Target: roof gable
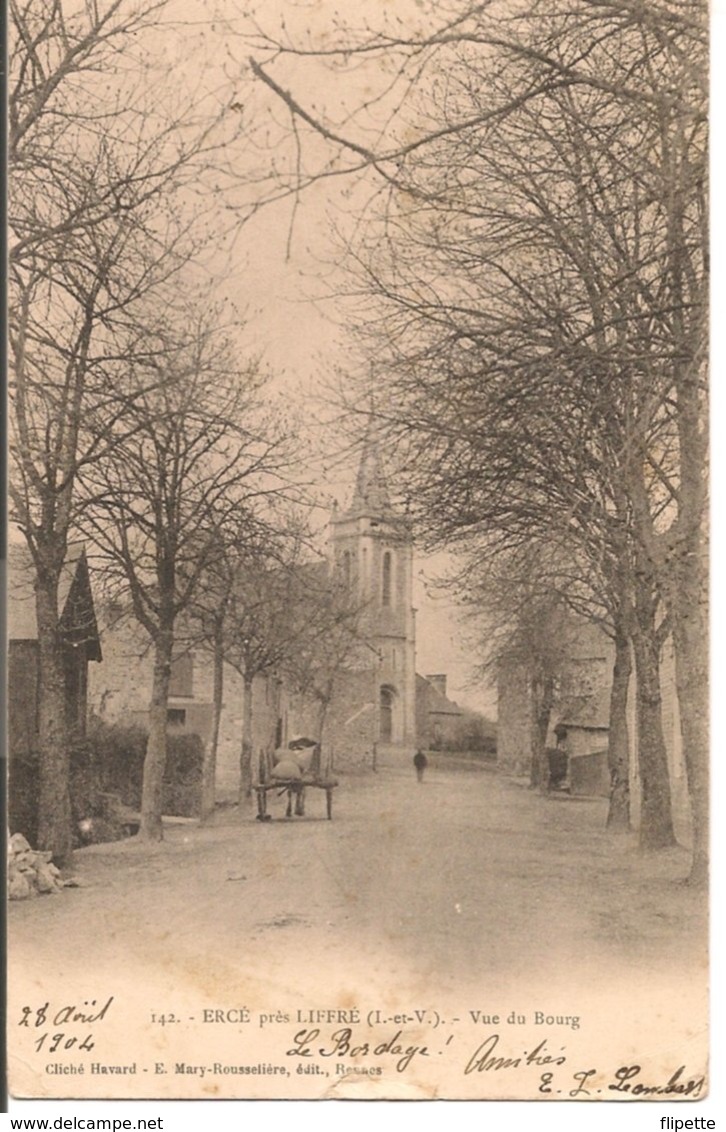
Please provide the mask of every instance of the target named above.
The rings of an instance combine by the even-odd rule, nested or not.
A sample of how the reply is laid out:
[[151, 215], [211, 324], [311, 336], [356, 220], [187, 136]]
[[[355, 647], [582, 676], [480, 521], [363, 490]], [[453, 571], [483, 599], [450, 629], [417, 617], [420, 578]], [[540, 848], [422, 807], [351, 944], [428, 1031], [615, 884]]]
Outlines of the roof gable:
[[[101, 653], [93, 599], [84, 545], [80, 543], [69, 544], [59, 579], [58, 598], [61, 630], [65, 638], [76, 645], [86, 643], [90, 659], [101, 660]], [[7, 635], [9, 640], [38, 640], [35, 596], [35, 569], [30, 551], [26, 546], [16, 545], [8, 548], [7, 612]]]
[[464, 710], [454, 701], [445, 696], [425, 677], [416, 673], [416, 687], [417, 695], [425, 696], [429, 714], [442, 714], [460, 716], [464, 715]]

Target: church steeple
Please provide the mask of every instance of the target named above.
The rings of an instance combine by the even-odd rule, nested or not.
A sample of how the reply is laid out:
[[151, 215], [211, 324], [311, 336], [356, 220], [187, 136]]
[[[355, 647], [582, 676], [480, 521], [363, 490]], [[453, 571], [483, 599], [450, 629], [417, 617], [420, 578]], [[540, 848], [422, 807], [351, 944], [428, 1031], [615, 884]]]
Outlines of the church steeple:
[[368, 728], [368, 741], [405, 748], [413, 744], [415, 735], [415, 612], [412, 602], [413, 574], [413, 536], [409, 521], [392, 503], [384, 473], [380, 447], [374, 431], [374, 416], [372, 412], [361, 449], [360, 461], [349, 508], [331, 516], [331, 553], [339, 576], [362, 603], [361, 628], [367, 643], [359, 674], [360, 711], [351, 712], [350, 720], [362, 720]]
[[369, 429], [363, 448], [350, 510], [368, 510], [384, 516], [393, 510], [385, 477], [383, 471], [378, 443], [371, 438]]

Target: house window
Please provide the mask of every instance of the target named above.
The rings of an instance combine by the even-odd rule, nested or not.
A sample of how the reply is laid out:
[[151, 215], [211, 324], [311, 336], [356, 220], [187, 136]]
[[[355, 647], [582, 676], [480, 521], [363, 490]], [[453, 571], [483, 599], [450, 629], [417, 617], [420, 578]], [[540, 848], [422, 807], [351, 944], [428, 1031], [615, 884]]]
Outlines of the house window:
[[193, 697], [193, 655], [190, 651], [172, 659], [169, 695], [174, 696]]
[[174, 708], [169, 708], [167, 711], [167, 725], [171, 728], [184, 728], [186, 725], [186, 709]]
[[386, 551], [383, 556], [382, 569], [382, 602], [383, 606], [389, 606], [393, 603], [391, 602], [392, 594], [392, 555], [390, 551]]

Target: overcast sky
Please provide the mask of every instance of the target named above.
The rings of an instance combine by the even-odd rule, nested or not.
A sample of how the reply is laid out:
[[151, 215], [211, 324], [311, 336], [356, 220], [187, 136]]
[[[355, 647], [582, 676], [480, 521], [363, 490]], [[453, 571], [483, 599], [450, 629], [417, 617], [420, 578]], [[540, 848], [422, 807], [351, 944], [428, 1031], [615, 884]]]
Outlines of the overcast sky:
[[[363, 364], [346, 329], [346, 303], [330, 297], [345, 286], [344, 257], [331, 232], [352, 225], [362, 203], [376, 187], [376, 182], [340, 176], [304, 192], [295, 203], [290, 199], [266, 207], [239, 229], [234, 240], [223, 238], [205, 268], [216, 278], [216, 291], [234, 304], [243, 325], [242, 349], [261, 354], [272, 375], [272, 389], [299, 411], [306, 448], [313, 453], [313, 466], [307, 473], [318, 485], [320, 527], [333, 500], [344, 506], [350, 497], [357, 459], [349, 443], [329, 427], [333, 412], [320, 396], [333, 373]], [[268, 154], [230, 146], [227, 158], [239, 190], [220, 199], [219, 227], [229, 233], [236, 198], [242, 215], [245, 202], [250, 200], [249, 173], [259, 173], [266, 159], [284, 162], [289, 154], [287, 113], [259, 82], [251, 86], [247, 56], [265, 57], [251, 45], [248, 12], [256, 7], [227, 0], [170, 0], [162, 27], [144, 40], [143, 47], [157, 66], [171, 67], [170, 99], [181, 90], [225, 104], [234, 95], [254, 130], [268, 136]], [[446, 672], [452, 698], [491, 715], [495, 712], [495, 696], [482, 683], [470, 684], [476, 660], [463, 644], [452, 603], [444, 594], [433, 595], [427, 580], [446, 572], [447, 556], [439, 555], [433, 560], [415, 559], [414, 601], [417, 608], [417, 670], [423, 674]], [[312, 63], [284, 59], [269, 66], [270, 72], [302, 101], [342, 122], [346, 113], [392, 80], [366, 65], [352, 76]], [[291, 34], [322, 43], [330, 33], [337, 7], [333, 0], [262, 0], [256, 5], [259, 24], [274, 35], [284, 19]], [[401, 26], [412, 30], [422, 20], [422, 5], [413, 0], [397, 0], [394, 7], [377, 0], [356, 0], [356, 5], [342, 5], [343, 18], [378, 24], [384, 18], [400, 20]], [[368, 121], [368, 143], [389, 117], [394, 100], [383, 98]], [[317, 157], [328, 155], [322, 144]], [[395, 498], [395, 479], [389, 486]]]
[[[306, 191], [294, 204], [291, 199], [265, 208], [245, 225], [219, 265], [223, 293], [237, 304], [246, 321], [245, 337], [253, 349], [260, 349], [273, 374], [273, 384], [299, 405], [313, 452], [320, 458], [317, 473], [323, 511], [333, 500], [344, 506], [349, 498], [358, 457], [346, 451], [346, 443], [329, 428], [330, 412], [320, 394], [335, 370], [361, 366], [345, 327], [346, 303], [327, 297], [343, 285], [344, 273], [340, 248], [331, 235], [333, 227], [344, 230], [371, 189], [371, 184], [336, 178]], [[447, 557], [439, 554], [434, 560], [416, 556], [413, 600], [417, 608], [417, 670], [423, 674], [447, 672], [451, 698], [492, 715], [496, 709], [496, 696], [481, 681], [471, 684], [476, 660], [464, 644], [452, 602], [444, 594], [433, 595], [427, 580], [446, 572]], [[182, 40], [194, 42], [208, 74], [208, 89], [216, 90], [224, 76], [244, 75], [251, 46], [243, 33], [251, 27], [231, 0], [219, 0], [210, 17], [211, 4], [175, 0], [174, 8], [186, 22]], [[390, 78], [378, 75], [370, 67], [359, 70], [354, 78], [313, 63], [283, 60], [270, 68], [272, 74], [297, 96], [338, 119]], [[313, 41], [322, 42], [329, 33], [338, 5], [330, 0], [290, 4], [287, 0], [267, 0], [257, 5], [257, 20], [273, 34], [284, 19], [291, 34], [310, 34]], [[285, 113], [264, 90], [250, 90], [241, 76], [239, 92], [247, 114], [267, 115], [274, 156], [279, 161], [283, 147], [274, 152], [275, 129], [282, 140], [286, 133]], [[373, 23], [388, 9], [377, 0], [362, 0], [353, 7], [340, 9], [361, 25], [368, 16]], [[413, 0], [396, 0], [394, 16], [412, 28], [421, 20], [421, 6]], [[235, 166], [243, 183], [247, 166], [260, 161], [241, 152]], [[386, 121], [392, 102], [379, 108], [379, 121]], [[192, 57], [187, 47], [173, 52], [178, 60]]]

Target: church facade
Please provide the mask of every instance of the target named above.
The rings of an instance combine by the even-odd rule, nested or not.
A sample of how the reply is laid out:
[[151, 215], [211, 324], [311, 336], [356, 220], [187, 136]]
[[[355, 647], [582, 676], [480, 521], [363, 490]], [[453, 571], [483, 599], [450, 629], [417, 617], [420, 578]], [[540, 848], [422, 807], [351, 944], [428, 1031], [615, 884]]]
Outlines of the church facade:
[[410, 523], [391, 503], [376, 444], [368, 443], [364, 449], [350, 505], [344, 511], [335, 511], [331, 519], [331, 554], [334, 565], [361, 605], [361, 635], [366, 642], [340, 692], [345, 704], [335, 704], [335, 720], [331, 728], [335, 745], [359, 748], [366, 737], [378, 761], [397, 761], [397, 755], [412, 754], [416, 741], [415, 609], [413, 605], [413, 538]]

